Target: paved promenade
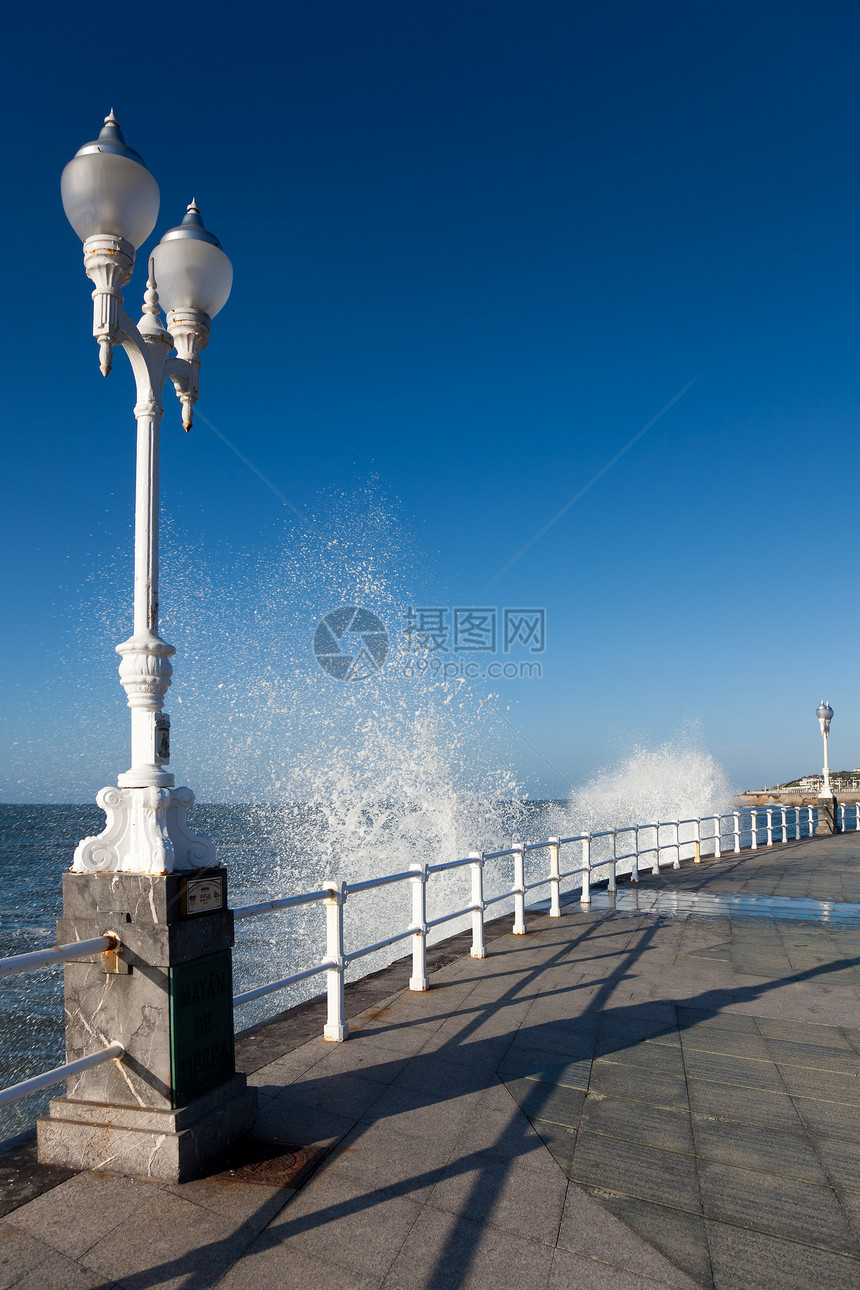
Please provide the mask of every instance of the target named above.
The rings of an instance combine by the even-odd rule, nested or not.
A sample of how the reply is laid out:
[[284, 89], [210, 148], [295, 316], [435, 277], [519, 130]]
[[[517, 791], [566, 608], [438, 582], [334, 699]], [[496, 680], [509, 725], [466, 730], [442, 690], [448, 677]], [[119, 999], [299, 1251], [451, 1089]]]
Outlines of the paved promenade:
[[0, 1226], [0, 1288], [244, 1290], [248, 1287], [411, 1290], [708, 1287], [737, 1290], [859, 1287], [860, 1274], [860, 834], [781, 845], [621, 883], [616, 904], [597, 890], [589, 913], [575, 905], [560, 919], [532, 915], [525, 938], [493, 925], [485, 961], [472, 961], [464, 937], [436, 949], [431, 991], [416, 996], [404, 988], [408, 971], [400, 964], [351, 989], [351, 1038], [341, 1046], [323, 1043], [316, 1004], [250, 1034], [239, 1045], [241, 1062], [261, 1094], [255, 1141], [212, 1177], [177, 1186], [103, 1175], [23, 1168], [20, 1154], [0, 1172], [6, 1203]]

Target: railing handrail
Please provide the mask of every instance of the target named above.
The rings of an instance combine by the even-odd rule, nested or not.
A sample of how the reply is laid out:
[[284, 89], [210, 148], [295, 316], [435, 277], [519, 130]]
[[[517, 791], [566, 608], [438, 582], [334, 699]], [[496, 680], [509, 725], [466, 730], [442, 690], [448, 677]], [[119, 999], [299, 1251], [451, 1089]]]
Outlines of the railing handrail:
[[[427, 872], [432, 873], [441, 872], [469, 865], [474, 861], [468, 857], [462, 859], [434, 864], [427, 864]], [[486, 859], [491, 857], [485, 856]]]
[[277, 981], [247, 991], [233, 997], [234, 1005], [247, 1002], [317, 975], [329, 969], [332, 965], [327, 959], [317, 966], [302, 971]]
[[257, 916], [323, 900], [328, 899], [331, 893], [326, 888], [308, 893], [302, 893], [294, 896], [274, 899], [256, 904], [233, 908], [234, 920]]
[[116, 1042], [103, 1049], [26, 1080], [0, 1091], [0, 1108], [79, 1073], [112, 1059], [119, 1059], [124, 1055], [125, 1049], [123, 1044]]
[[345, 884], [345, 890], [350, 893], [361, 892], [396, 883], [414, 878], [414, 872], [408, 871], [403, 871], [392, 875], [386, 875], [356, 883]]
[[0, 978], [57, 964], [84, 958], [91, 954], [115, 949], [119, 942], [118, 936], [114, 933], [106, 933], [96, 938], [24, 953], [0, 959]]

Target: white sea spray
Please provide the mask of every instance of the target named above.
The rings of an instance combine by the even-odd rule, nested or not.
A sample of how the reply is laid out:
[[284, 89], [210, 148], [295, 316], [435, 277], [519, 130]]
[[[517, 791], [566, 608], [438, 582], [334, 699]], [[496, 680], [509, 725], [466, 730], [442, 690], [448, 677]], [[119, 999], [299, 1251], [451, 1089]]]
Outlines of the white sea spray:
[[[172, 720], [173, 771], [196, 790], [198, 800], [245, 804], [213, 815], [211, 828], [230, 871], [232, 900], [239, 903], [309, 890], [332, 878], [352, 883], [507, 847], [514, 838], [530, 841], [727, 809], [732, 794], [723, 770], [689, 731], [655, 748], [635, 744], [560, 803], [528, 803], [515, 769], [524, 754], [505, 718], [505, 702], [493, 690], [459, 680], [429, 680], [418, 668], [405, 668], [405, 616], [410, 606], [437, 603], [440, 593], [433, 568], [374, 481], [349, 494], [323, 494], [304, 523], [293, 516], [263, 526], [246, 552], [199, 540], [182, 518], [166, 520], [162, 566], [163, 636], [177, 647], [174, 681], [167, 698]], [[323, 957], [321, 910], [315, 907], [241, 925], [236, 975], [247, 986], [305, 968]], [[322, 670], [313, 652], [314, 632], [325, 615], [347, 604], [371, 611], [386, 625], [389, 649], [383, 668], [359, 681], [341, 680]], [[411, 918], [411, 883], [350, 895], [345, 910], [348, 950], [382, 939]], [[468, 904], [469, 874], [462, 870], [433, 878], [427, 889], [431, 917]], [[319, 989], [318, 979], [243, 1012], [240, 1025]], [[486, 867], [486, 889], [493, 893], [511, 885], [512, 863], [504, 859]], [[123, 621], [116, 580], [111, 580], [97, 622]], [[538, 850], [528, 860], [529, 879], [545, 874], [548, 854]], [[356, 975], [380, 965], [377, 957], [353, 964]], [[119, 725], [122, 699], [118, 686], [109, 698]], [[381, 956], [389, 960], [410, 948], [407, 939]], [[446, 924], [434, 933], [440, 938], [459, 926]]]

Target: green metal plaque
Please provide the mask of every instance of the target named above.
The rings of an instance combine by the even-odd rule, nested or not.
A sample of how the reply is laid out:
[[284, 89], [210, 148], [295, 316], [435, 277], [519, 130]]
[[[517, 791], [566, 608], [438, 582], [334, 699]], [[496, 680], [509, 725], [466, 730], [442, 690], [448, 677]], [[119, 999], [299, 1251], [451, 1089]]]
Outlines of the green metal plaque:
[[169, 968], [171, 1064], [173, 1107], [182, 1106], [232, 1077], [235, 1069], [231, 950], [225, 950]]

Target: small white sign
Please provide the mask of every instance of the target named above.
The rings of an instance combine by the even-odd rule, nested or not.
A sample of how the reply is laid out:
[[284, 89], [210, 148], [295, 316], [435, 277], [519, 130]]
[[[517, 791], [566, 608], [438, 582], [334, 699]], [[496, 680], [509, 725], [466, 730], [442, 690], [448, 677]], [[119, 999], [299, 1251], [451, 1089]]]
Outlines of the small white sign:
[[184, 913], [188, 916], [221, 909], [223, 905], [223, 882], [218, 878], [187, 879], [184, 890]]

